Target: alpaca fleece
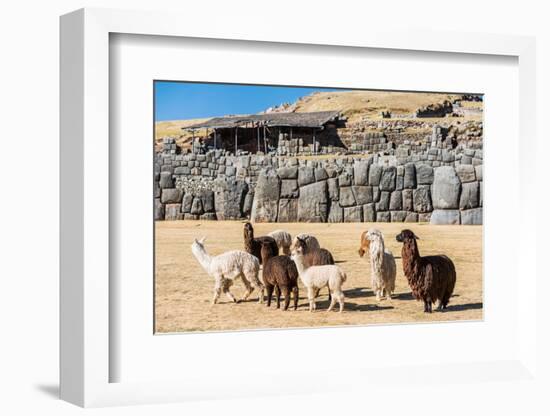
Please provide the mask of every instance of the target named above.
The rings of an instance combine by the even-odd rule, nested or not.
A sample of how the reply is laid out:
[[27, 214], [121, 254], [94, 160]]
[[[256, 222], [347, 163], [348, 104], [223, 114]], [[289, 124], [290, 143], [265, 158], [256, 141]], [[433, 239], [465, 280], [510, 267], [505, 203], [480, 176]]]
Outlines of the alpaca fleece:
[[453, 292], [456, 281], [456, 272], [455, 267], [451, 259], [444, 255], [440, 255], [421, 257], [416, 242], [418, 238], [411, 230], [405, 230], [396, 236], [396, 240], [403, 243], [402, 252], [402, 260], [404, 273], [412, 290], [412, 293], [415, 299], [424, 301], [424, 312], [432, 313], [432, 303], [439, 302], [437, 308], [441, 310], [445, 309]]
[[309, 266], [304, 265], [304, 255], [293, 252], [291, 257], [296, 264], [300, 279], [307, 290], [310, 313], [316, 309], [315, 298], [319, 290], [327, 285], [332, 296], [331, 301], [327, 311], [331, 311], [337, 301], [339, 304], [339, 311], [342, 312], [344, 307], [344, 295], [342, 289], [342, 284], [346, 281], [347, 277], [345, 273], [340, 267], [335, 265]]
[[367, 237], [367, 235], [368, 231], [364, 231], [361, 235], [360, 242], [360, 248], [358, 249], [358, 253], [360, 257], [363, 257], [365, 253], [369, 251], [369, 245], [370, 243]]
[[368, 247], [370, 256], [371, 272], [371, 280], [372, 288], [378, 301], [382, 296], [386, 295], [387, 299], [391, 299], [391, 294], [395, 291], [396, 269], [396, 264], [393, 254], [385, 248], [383, 236], [379, 230], [372, 229], [367, 232], [365, 237], [369, 242]]
[[267, 294], [267, 307], [271, 305], [272, 294], [275, 288], [275, 292], [277, 303], [277, 308], [280, 308], [280, 297], [282, 293], [285, 299], [284, 310], [287, 311], [290, 303], [290, 292], [293, 292], [294, 306], [295, 311], [298, 305], [299, 292], [297, 280], [298, 280], [298, 271], [294, 262], [287, 255], [271, 256], [271, 250], [268, 243], [264, 243], [261, 250], [263, 265], [263, 271], [262, 275]]
[[252, 255], [243, 251], [238, 250], [234, 250], [226, 252], [217, 256], [210, 256], [206, 251], [204, 245], [205, 237], [199, 241], [195, 239], [191, 247], [192, 253], [203, 268], [210, 276], [214, 277], [215, 283], [212, 304], [216, 304], [221, 292], [225, 293], [233, 302], [237, 302], [230, 290], [234, 280], [241, 278], [246, 288], [246, 292], [243, 299], [246, 300], [250, 295], [255, 287], [259, 290], [260, 294], [259, 301], [263, 302], [263, 286], [258, 277], [260, 265], [258, 259]]
[[292, 244], [292, 238], [291, 234], [283, 230], [276, 230], [269, 233], [268, 232], [268, 236], [273, 238], [276, 242], [280, 252], [281, 252], [285, 255], [290, 255], [290, 248]]
[[265, 242], [269, 244], [271, 248], [271, 252], [272, 256], [276, 256], [279, 254], [278, 247], [276, 242], [273, 238], [268, 236], [254, 237], [254, 231], [253, 227], [251, 223], [247, 222], [244, 226], [244, 245], [245, 251], [255, 256], [259, 261], [261, 265], [262, 263], [261, 254], [262, 242]]

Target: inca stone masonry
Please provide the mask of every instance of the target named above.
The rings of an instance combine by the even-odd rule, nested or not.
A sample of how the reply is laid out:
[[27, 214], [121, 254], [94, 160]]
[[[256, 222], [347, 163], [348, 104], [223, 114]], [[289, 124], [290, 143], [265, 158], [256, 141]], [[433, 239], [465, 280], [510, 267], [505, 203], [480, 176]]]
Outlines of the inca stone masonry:
[[400, 146], [385, 155], [357, 155], [310, 160], [287, 156], [265, 155], [234, 156], [223, 150], [216, 150], [203, 154], [179, 154], [173, 139], [165, 139], [163, 150], [155, 155], [155, 220], [232, 220], [249, 219], [255, 222], [429, 222], [433, 224], [458, 224], [473, 225], [482, 224], [483, 202], [483, 153], [481, 149], [464, 148], [460, 145], [453, 149], [434, 146], [415, 153], [408, 146]]

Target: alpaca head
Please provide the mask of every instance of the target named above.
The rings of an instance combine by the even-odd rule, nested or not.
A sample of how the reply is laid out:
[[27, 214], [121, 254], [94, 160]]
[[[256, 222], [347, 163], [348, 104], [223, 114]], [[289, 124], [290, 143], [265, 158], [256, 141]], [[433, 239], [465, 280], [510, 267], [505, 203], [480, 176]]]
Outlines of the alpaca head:
[[252, 224], [250, 222], [246, 222], [244, 225], [244, 236], [253, 238], [254, 232]]
[[396, 236], [396, 239], [398, 242], [405, 243], [419, 239], [411, 230], [405, 229], [407, 230], [402, 230], [401, 233]]
[[360, 244], [360, 248], [358, 249], [358, 253], [360, 257], [363, 257], [366, 252], [369, 248], [369, 243], [371, 242], [367, 239], [367, 235], [368, 231], [364, 231], [361, 235]]
[[272, 249], [271, 242], [269, 241], [262, 240], [261, 243], [261, 254], [262, 262], [265, 264], [270, 257], [272, 257]]
[[191, 249], [192, 251], [195, 255], [200, 252], [204, 252], [204, 242], [206, 241], [206, 237], [204, 235], [202, 238], [198, 240], [195, 238], [191, 246]]
[[293, 255], [296, 254], [303, 255], [306, 253], [307, 249], [307, 245], [306, 240], [300, 237], [296, 236], [295, 242], [293, 246], [291, 251]]

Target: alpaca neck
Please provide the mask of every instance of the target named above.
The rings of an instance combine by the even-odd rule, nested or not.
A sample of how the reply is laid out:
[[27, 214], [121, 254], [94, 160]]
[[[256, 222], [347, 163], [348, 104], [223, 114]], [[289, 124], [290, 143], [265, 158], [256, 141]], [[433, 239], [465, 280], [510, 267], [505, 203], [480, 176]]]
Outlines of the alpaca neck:
[[306, 272], [309, 267], [306, 266], [304, 260], [304, 256], [302, 255], [296, 255], [295, 258], [295, 262], [299, 275], [301, 276]]
[[415, 240], [410, 240], [403, 243], [402, 254], [403, 267], [405, 275], [408, 279], [417, 275], [414, 271], [419, 265], [420, 261], [420, 256], [418, 248]]
[[378, 240], [371, 242], [370, 247], [371, 262], [372, 268], [377, 273], [382, 270], [384, 255], [385, 248], [383, 240]]
[[253, 230], [247, 231], [246, 229], [244, 232], [244, 243], [246, 251], [251, 252], [252, 250], [253, 242], [254, 238], [254, 234]]
[[194, 252], [194, 254], [196, 258], [203, 268], [204, 270], [208, 272], [212, 261], [212, 258], [206, 251], [203, 247], [197, 246], [197, 248]]

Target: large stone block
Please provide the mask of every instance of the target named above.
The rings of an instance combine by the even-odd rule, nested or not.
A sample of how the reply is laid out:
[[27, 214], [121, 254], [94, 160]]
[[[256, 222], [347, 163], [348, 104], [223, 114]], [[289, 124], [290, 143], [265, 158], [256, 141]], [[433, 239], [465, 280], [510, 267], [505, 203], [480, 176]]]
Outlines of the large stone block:
[[280, 196], [281, 181], [274, 169], [265, 169], [260, 174], [255, 189], [254, 198], [251, 215], [251, 222], [276, 222], [278, 213], [278, 203]]
[[369, 181], [369, 185], [374, 186], [379, 186], [382, 173], [382, 166], [376, 164], [372, 164], [369, 168], [369, 174], [368, 172]]
[[333, 201], [330, 205], [330, 208], [328, 220], [329, 223], [339, 223], [343, 222], [344, 218], [344, 211], [342, 207], [340, 206], [338, 202]]
[[391, 220], [391, 216], [389, 211], [384, 211], [386, 212], [377, 212], [376, 215], [376, 222], [390, 222]]
[[439, 209], [435, 209], [431, 214], [430, 224], [437, 225], [456, 225], [460, 224], [460, 211], [458, 210], [444, 209], [446, 210]]
[[245, 181], [241, 180], [230, 179], [226, 180], [217, 181], [218, 186], [215, 193], [215, 209], [218, 220], [234, 220], [243, 218], [243, 210], [244, 204], [249, 187]]
[[474, 166], [470, 165], [459, 165], [457, 166], [456, 166], [455, 170], [462, 184], [463, 183], [467, 183], [475, 181], [476, 179], [475, 171]]
[[339, 189], [338, 178], [335, 178], [331, 177], [327, 182], [328, 188], [328, 192], [330, 200], [335, 201], [339, 200]]
[[361, 206], [358, 206], [354, 207], [344, 208], [344, 222], [350, 223], [351, 222], [362, 222], [363, 214], [363, 209]]
[[402, 208], [407, 211], [414, 211], [413, 198], [413, 190], [411, 189], [404, 189], [402, 192]]
[[402, 192], [400, 191], [395, 191], [391, 193], [390, 198], [389, 209], [392, 211], [398, 211], [402, 209]]
[[340, 187], [351, 186], [352, 184], [352, 177], [349, 173], [345, 172], [338, 177], [338, 179]]
[[204, 212], [208, 213], [209, 212], [215, 212], [214, 192], [210, 190], [204, 189], [198, 193], [198, 195], [201, 199], [203, 207]]
[[307, 185], [311, 183], [315, 182], [314, 169], [311, 167], [300, 167], [298, 170], [298, 183], [300, 187]]
[[419, 185], [429, 185], [433, 183], [434, 179], [434, 169], [430, 166], [426, 164], [421, 164], [416, 167], [416, 183]]
[[325, 169], [323, 168], [316, 168], [314, 172], [315, 180], [316, 181], [320, 181], [328, 179], [328, 175]]
[[182, 166], [174, 169], [174, 174], [177, 175], [189, 175], [191, 172], [190, 168], [187, 166]]
[[418, 188], [413, 191], [413, 207], [415, 212], [422, 213], [426, 213], [432, 211], [433, 207], [431, 198], [430, 185], [419, 185]]
[[254, 197], [254, 193], [249, 190], [246, 194], [242, 208], [242, 215], [245, 217], [250, 217], [250, 216], [252, 209]]
[[361, 205], [373, 202], [373, 198], [372, 187], [368, 186], [353, 186], [352, 189], [356, 204]]
[[279, 199], [279, 205], [278, 222], [298, 222], [298, 199]]
[[[459, 207], [461, 210], [475, 208], [479, 207], [479, 182], [475, 181], [474, 182], [464, 183], [462, 185], [462, 191], [460, 197]], [[467, 164], [463, 166], [468, 166]]]
[[356, 202], [352, 187], [341, 187], [340, 190], [340, 194], [339, 201], [341, 206], [344, 207], [348, 207], [356, 205]]
[[167, 188], [172, 188], [174, 187], [174, 183], [171, 172], [161, 172], [160, 174], [160, 178], [159, 182], [160, 188], [164, 189]]
[[414, 212], [407, 212], [407, 214], [404, 221], [405, 222], [411, 223], [418, 222], [419, 216], [419, 214]]
[[376, 220], [376, 214], [375, 205], [374, 203], [370, 203], [363, 206], [363, 221], [366, 222], [375, 222]]
[[202, 201], [200, 197], [194, 197], [190, 213], [194, 215], [200, 215], [204, 213]]
[[353, 166], [354, 170], [354, 184], [360, 186], [364, 185], [368, 185], [368, 175], [369, 163], [366, 161], [355, 161]]
[[454, 168], [449, 166], [435, 168], [434, 181], [432, 188], [432, 202], [434, 209], [457, 209], [459, 206], [459, 199], [461, 184], [458, 176]]
[[161, 203], [160, 198], [155, 198], [154, 209], [154, 218], [156, 221], [165, 219], [165, 213], [164, 204]]
[[287, 166], [285, 167], [280, 167], [277, 171], [278, 176], [282, 179], [297, 179], [298, 175], [298, 168], [295, 166]]
[[483, 208], [476, 208], [474, 209], [465, 210], [460, 212], [461, 218], [461, 225], [483, 225]]
[[281, 185], [280, 198], [297, 198], [299, 195], [299, 191], [298, 184], [297, 180], [293, 179], [284, 179], [281, 181]]
[[165, 207], [165, 220], [179, 220], [183, 219], [183, 215], [181, 211], [181, 204], [166, 204]]
[[474, 167], [475, 171], [476, 180], [481, 181], [483, 180], [483, 165], [478, 165]]
[[387, 166], [383, 168], [383, 169], [380, 181], [379, 187], [381, 191], [391, 191], [395, 190], [396, 184], [396, 166]]
[[205, 213], [200, 216], [200, 219], [203, 220], [213, 221], [217, 220], [216, 214], [213, 212], [208, 212], [210, 213]]
[[390, 192], [383, 191], [381, 193], [379, 202], [376, 205], [376, 210], [377, 212], [382, 211], [388, 211], [389, 209], [390, 196]]
[[405, 219], [407, 215], [407, 212], [405, 211], [390, 211], [391, 218], [391, 222], [404, 222]]
[[193, 196], [192, 193], [189, 192], [184, 195], [182, 205], [182, 212], [185, 213], [190, 213], [192, 205], [193, 200]]
[[164, 188], [163, 190], [162, 188], [161, 198], [161, 202], [166, 204], [170, 204], [181, 203], [182, 201], [183, 196], [183, 192], [181, 189], [175, 188]]
[[413, 163], [409, 163], [404, 166], [404, 183], [403, 185], [405, 189], [412, 189], [416, 188], [416, 171], [415, 164]]
[[328, 194], [326, 181], [322, 181], [303, 186], [300, 189], [300, 195], [298, 199], [298, 222], [326, 222], [328, 217]]

